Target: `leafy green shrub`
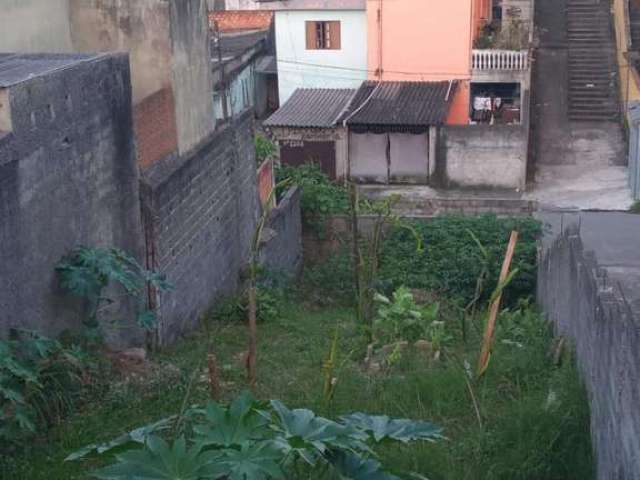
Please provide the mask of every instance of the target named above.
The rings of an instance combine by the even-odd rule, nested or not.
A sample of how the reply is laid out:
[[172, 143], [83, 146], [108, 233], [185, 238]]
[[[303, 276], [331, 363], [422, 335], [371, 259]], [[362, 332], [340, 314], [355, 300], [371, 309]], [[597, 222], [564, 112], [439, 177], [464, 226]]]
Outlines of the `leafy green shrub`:
[[139, 312], [137, 316], [137, 321], [140, 326], [147, 329], [152, 329], [155, 325], [156, 317], [153, 311], [146, 309], [145, 289], [148, 283], [159, 290], [166, 290], [172, 288], [163, 275], [146, 270], [133, 258], [121, 250], [114, 248], [107, 249], [86, 247], [82, 246], [75, 249], [57, 264], [56, 269], [60, 277], [62, 287], [72, 294], [87, 300], [89, 307], [89, 312], [84, 321], [88, 337], [99, 341], [102, 337], [99, 314], [104, 306], [114, 303], [114, 299], [106, 296], [105, 291], [110, 285], [115, 284], [121, 287], [126, 295], [136, 299], [139, 304]]
[[71, 409], [80, 392], [82, 384], [81, 375], [84, 369], [81, 352], [77, 348], [70, 349], [64, 348], [59, 342], [42, 336], [34, 332], [21, 331], [17, 338], [7, 341], [0, 340], [0, 444], [7, 441], [13, 443], [37, 431], [39, 426], [46, 426], [57, 421]]
[[[278, 319], [281, 313], [281, 303], [286, 300], [284, 292], [280, 289], [259, 285], [257, 291], [257, 321], [261, 323], [274, 321]], [[248, 300], [246, 295], [234, 295], [221, 301], [211, 313], [211, 318], [216, 321], [225, 322], [246, 322], [248, 313]]]
[[632, 205], [629, 210], [632, 213], [636, 214], [640, 214], [640, 200], [636, 200]]
[[66, 460], [79, 460], [95, 452], [102, 454], [118, 449], [130, 449], [124, 453], [116, 454], [116, 463], [93, 473], [96, 478], [114, 480], [141, 478], [152, 480], [207, 480], [214, 479], [247, 480], [302, 478], [301, 473], [327, 469], [338, 474], [339, 478], [357, 480], [362, 479], [399, 480], [396, 476], [386, 472], [376, 458], [373, 448], [383, 443], [435, 442], [442, 439], [442, 430], [431, 423], [355, 413], [334, 421], [318, 416], [309, 409], [289, 409], [276, 399], [267, 404], [256, 401], [245, 392], [228, 407], [211, 401], [204, 409], [195, 408], [186, 413], [189, 425], [171, 445], [157, 435], [181, 421], [173, 417], [136, 430], [105, 444], [90, 445], [69, 456]]
[[393, 294], [391, 299], [379, 293], [375, 295], [375, 300], [379, 307], [374, 322], [374, 338], [386, 344], [402, 340], [413, 342], [420, 339], [426, 339], [431, 336], [432, 324], [438, 320], [439, 307], [437, 303], [427, 306], [420, 306], [415, 303], [412, 293], [405, 287], [400, 287]]
[[488, 277], [482, 300], [487, 300], [493, 288], [498, 282], [499, 274], [511, 230], [517, 230], [520, 235], [511, 269], [518, 269], [518, 274], [504, 292], [504, 304], [513, 304], [517, 299], [531, 296], [535, 291], [537, 268], [537, 240], [541, 230], [540, 223], [533, 218], [498, 218], [492, 214], [477, 217], [445, 216], [425, 221], [416, 221], [412, 224], [423, 240], [424, 252], [416, 252], [414, 234], [403, 229], [394, 229], [387, 238], [383, 247], [379, 276], [397, 286], [405, 285], [411, 288], [424, 289], [456, 297], [468, 302], [474, 298], [478, 279], [486, 262], [476, 242], [468, 231], [472, 231], [488, 253]]
[[[535, 291], [537, 271], [537, 239], [541, 231], [540, 223], [530, 218], [498, 218], [492, 215], [476, 217], [446, 216], [411, 222], [414, 231], [403, 228], [391, 228], [383, 243], [379, 271], [372, 287], [387, 296], [401, 286], [429, 291], [451, 297], [465, 305], [475, 297], [478, 277], [487, 265], [488, 273], [481, 301], [487, 301], [498, 282], [499, 274], [511, 230], [518, 229], [520, 236], [511, 270], [518, 268], [517, 275], [505, 290], [503, 300], [507, 306], [516, 304], [518, 299], [532, 296]], [[323, 303], [350, 303], [354, 302], [353, 272], [351, 252], [346, 248], [322, 263], [304, 269], [305, 292]], [[422, 238], [423, 250], [416, 250], [415, 231]], [[487, 259], [469, 231], [479, 239], [488, 255]]]
[[276, 153], [277, 149], [274, 143], [263, 135], [256, 135], [255, 140], [255, 145], [256, 159], [259, 165], [267, 159], [273, 157]]
[[323, 173], [319, 166], [315, 164], [306, 164], [298, 167], [281, 165], [276, 169], [277, 184], [289, 178], [293, 184], [301, 187], [301, 205], [303, 220], [306, 226], [313, 229], [318, 233], [322, 233], [321, 229], [327, 216], [334, 214], [342, 214], [347, 213], [349, 209], [348, 192], [346, 188], [331, 181], [327, 175]]

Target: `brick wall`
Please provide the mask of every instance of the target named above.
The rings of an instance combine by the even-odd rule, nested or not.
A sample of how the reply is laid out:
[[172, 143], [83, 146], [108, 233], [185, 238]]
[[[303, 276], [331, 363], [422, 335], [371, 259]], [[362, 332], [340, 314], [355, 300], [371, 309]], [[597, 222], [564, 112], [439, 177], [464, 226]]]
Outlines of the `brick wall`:
[[226, 11], [217, 11], [209, 13], [209, 23], [211, 28], [214, 29], [214, 22], [218, 22], [219, 27], [221, 32], [226, 32], [238, 30], [253, 29], [265, 29], [269, 28], [273, 20], [273, 12], [269, 11], [245, 11], [241, 10], [235, 11], [228, 10]]
[[134, 107], [134, 124], [136, 135], [138, 158], [139, 165], [144, 168], [176, 151], [178, 146], [175, 113], [175, 104], [171, 87], [167, 87], [144, 99]]
[[[132, 132], [131, 94], [128, 57], [124, 55], [102, 55], [93, 59], [80, 61], [66, 68], [29, 79], [10, 88], [13, 133], [0, 137], [0, 337], [13, 327], [36, 330], [49, 335], [78, 327], [86, 313], [81, 302], [69, 297], [60, 287], [54, 268], [59, 260], [77, 246], [118, 247], [141, 259], [143, 246], [140, 219], [138, 176]], [[111, 343], [134, 343], [142, 338], [136, 329], [109, 330]], [[111, 307], [112, 318], [133, 319], [133, 306], [121, 302]]]
[[175, 288], [156, 297], [159, 320], [159, 339], [161, 343], [169, 343], [196, 326], [199, 319], [216, 299], [234, 292], [237, 288], [241, 271], [245, 268], [258, 211], [255, 153], [253, 143], [253, 115], [249, 110], [216, 132], [189, 156], [180, 157], [172, 156], [155, 163], [145, 171], [142, 182], [142, 205], [149, 266], [164, 273]]

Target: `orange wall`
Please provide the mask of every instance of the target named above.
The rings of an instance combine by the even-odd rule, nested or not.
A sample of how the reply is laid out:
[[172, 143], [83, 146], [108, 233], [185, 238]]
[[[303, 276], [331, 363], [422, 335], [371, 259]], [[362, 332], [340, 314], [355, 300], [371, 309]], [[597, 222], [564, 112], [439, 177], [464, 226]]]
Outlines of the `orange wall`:
[[481, 30], [485, 23], [489, 20], [491, 13], [491, 8], [492, 0], [473, 0], [473, 17], [474, 35], [476, 36]]
[[[469, 117], [469, 84], [471, 69], [471, 52], [473, 40], [483, 19], [488, 17], [492, 0], [367, 0], [368, 36], [368, 67], [370, 79], [390, 81], [413, 81], [460, 80], [460, 85], [453, 101], [449, 117], [449, 124], [467, 124]], [[380, 30], [379, 17], [383, 26]]]

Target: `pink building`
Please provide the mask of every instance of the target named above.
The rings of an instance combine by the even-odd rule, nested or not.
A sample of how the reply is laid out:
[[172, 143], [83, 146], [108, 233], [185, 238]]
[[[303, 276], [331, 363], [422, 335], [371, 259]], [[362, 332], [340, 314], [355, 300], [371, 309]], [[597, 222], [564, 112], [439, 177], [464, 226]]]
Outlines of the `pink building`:
[[459, 80], [457, 92], [451, 106], [447, 124], [466, 124], [469, 120], [470, 89], [473, 41], [485, 23], [490, 19], [492, 0], [397, 0], [391, 1], [367, 0], [368, 38], [368, 67], [370, 80], [395, 81], [428, 81]]

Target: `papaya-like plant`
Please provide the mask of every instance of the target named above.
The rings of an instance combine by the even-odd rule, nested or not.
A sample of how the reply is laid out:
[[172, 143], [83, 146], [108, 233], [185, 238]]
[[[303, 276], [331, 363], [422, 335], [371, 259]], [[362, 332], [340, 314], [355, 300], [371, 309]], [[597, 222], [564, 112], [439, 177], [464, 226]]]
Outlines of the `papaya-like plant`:
[[116, 298], [105, 293], [110, 285], [118, 285], [122, 290], [122, 296], [133, 298], [138, 302], [137, 324], [150, 331], [154, 328], [156, 321], [155, 312], [148, 308], [145, 296], [146, 287], [149, 285], [158, 290], [168, 290], [173, 287], [166, 281], [165, 275], [145, 269], [132, 257], [120, 249], [112, 248], [97, 248], [82, 246], [74, 249], [71, 253], [60, 260], [56, 267], [62, 287], [72, 295], [85, 299], [88, 305], [88, 313], [83, 322], [88, 337], [97, 341], [102, 339], [101, 316], [105, 308], [115, 302]]
[[148, 480], [203, 480], [220, 479], [243, 480], [265, 480], [294, 478], [293, 472], [312, 472], [318, 469], [332, 471], [348, 480], [392, 480], [400, 478], [386, 471], [374, 451], [375, 446], [384, 442], [397, 442], [406, 443], [418, 441], [434, 442], [443, 439], [442, 429], [430, 423], [357, 413], [340, 418], [336, 421], [319, 416], [307, 409], [290, 409], [277, 399], [267, 403], [258, 402], [248, 393], [244, 393], [227, 406], [212, 401], [204, 408], [194, 407], [187, 412], [188, 422], [181, 423], [183, 427], [172, 442], [162, 439], [158, 434], [169, 431], [168, 424], [177, 421], [175, 416], [121, 436], [122, 441], [110, 442], [88, 446], [70, 455], [66, 460], [78, 460], [95, 453], [111, 453], [117, 448], [116, 462], [93, 473], [94, 478], [109, 480], [126, 480], [137, 478]]

